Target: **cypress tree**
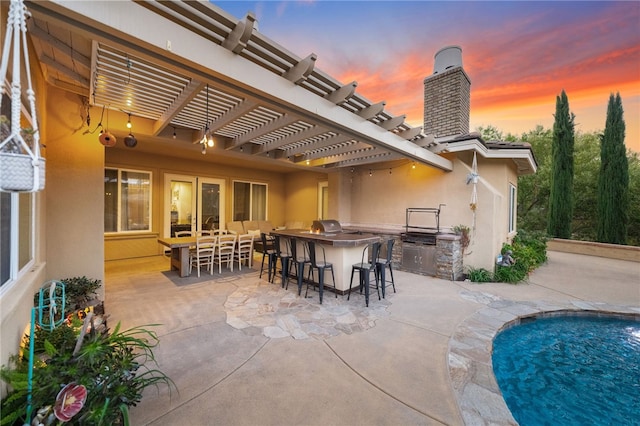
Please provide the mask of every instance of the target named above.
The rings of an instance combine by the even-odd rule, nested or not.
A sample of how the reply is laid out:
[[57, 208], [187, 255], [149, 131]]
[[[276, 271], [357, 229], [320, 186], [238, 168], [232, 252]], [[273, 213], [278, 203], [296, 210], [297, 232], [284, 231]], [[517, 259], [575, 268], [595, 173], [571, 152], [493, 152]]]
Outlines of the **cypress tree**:
[[629, 176], [628, 163], [624, 141], [625, 137], [625, 123], [623, 117], [623, 109], [620, 94], [615, 95], [611, 94], [608, 105], [604, 135], [601, 136], [600, 154], [601, 158], [600, 172], [598, 178], [598, 214], [597, 237], [598, 241], [617, 244], [626, 244], [627, 235], [629, 196], [628, 192], [629, 182]]
[[573, 172], [574, 160], [573, 156], [574, 146], [574, 114], [570, 113], [567, 95], [564, 90], [556, 100], [556, 107], [555, 120], [553, 128], [551, 183], [547, 232], [551, 237], [571, 238], [571, 226], [573, 210]]

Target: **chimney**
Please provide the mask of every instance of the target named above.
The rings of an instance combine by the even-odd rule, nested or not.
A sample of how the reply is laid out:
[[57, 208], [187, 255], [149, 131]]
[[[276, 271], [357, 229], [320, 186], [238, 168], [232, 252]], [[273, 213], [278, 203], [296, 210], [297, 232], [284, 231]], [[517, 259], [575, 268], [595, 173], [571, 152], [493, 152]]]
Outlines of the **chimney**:
[[438, 137], [454, 136], [469, 133], [470, 107], [470, 81], [462, 66], [462, 49], [458, 46], [447, 46], [436, 53], [434, 57], [434, 73], [424, 79], [424, 133]]

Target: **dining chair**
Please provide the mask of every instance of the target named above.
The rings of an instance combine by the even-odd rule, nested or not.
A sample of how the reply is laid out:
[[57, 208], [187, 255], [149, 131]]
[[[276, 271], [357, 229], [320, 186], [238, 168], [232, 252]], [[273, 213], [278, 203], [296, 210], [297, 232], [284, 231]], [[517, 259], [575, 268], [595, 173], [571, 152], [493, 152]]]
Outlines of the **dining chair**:
[[359, 275], [359, 289], [361, 294], [364, 287], [365, 293], [365, 302], [367, 307], [369, 306], [370, 284], [371, 280], [370, 273], [374, 272], [377, 293], [380, 301], [379, 280], [379, 263], [377, 263], [381, 246], [381, 242], [376, 242], [363, 248], [361, 262], [352, 265], [351, 277], [348, 296], [347, 300], [350, 300], [350, 296], [355, 272], [357, 271]]
[[261, 278], [264, 268], [265, 257], [268, 261], [268, 281], [271, 282], [271, 276], [273, 268], [275, 268], [275, 260], [276, 252], [274, 247], [273, 238], [264, 233], [259, 234], [261, 238], [262, 252], [262, 257], [260, 275], [259, 277]]
[[376, 262], [379, 268], [380, 277], [382, 284], [382, 297], [385, 298], [385, 288], [386, 286], [385, 281], [386, 269], [388, 266], [391, 279], [391, 283], [393, 288], [394, 294], [396, 291], [393, 273], [392, 262], [393, 249], [395, 241], [393, 238], [387, 240], [386, 249], [386, 257], [380, 258]]
[[298, 240], [292, 237], [290, 240], [291, 262], [289, 266], [289, 270], [293, 266], [295, 266], [295, 272], [297, 280], [298, 290], [298, 295], [300, 295], [303, 282], [303, 278], [305, 266], [311, 263], [310, 259], [307, 253], [306, 244], [301, 245], [302, 249], [302, 253], [298, 255]]
[[234, 234], [225, 234], [217, 237], [216, 252], [214, 258], [214, 263], [217, 263], [219, 268], [219, 273], [222, 273], [222, 264], [226, 263], [228, 269], [233, 270], [234, 257], [236, 241], [237, 236]]
[[178, 231], [174, 233], [174, 237], [189, 237], [193, 236], [193, 235], [192, 231]]
[[[281, 286], [288, 289], [288, 283], [289, 267], [292, 256], [289, 251], [289, 247], [288, 246], [289, 242], [289, 238], [282, 238], [278, 235], [274, 235], [274, 248], [276, 253], [274, 263], [274, 270], [271, 283], [275, 278], [277, 266], [277, 261], [280, 260], [282, 279]], [[282, 250], [282, 246], [281, 243], [284, 243], [286, 250]]]
[[[313, 271], [318, 269], [318, 281], [320, 305], [323, 300], [324, 278], [325, 270], [330, 270], [332, 276], [333, 286], [336, 298], [337, 298], [337, 291], [335, 287], [335, 277], [332, 263], [326, 261], [326, 253], [324, 247], [321, 245], [317, 245], [323, 256], [319, 259], [316, 252], [316, 244], [312, 240], [307, 242], [310, 259], [311, 272], [310, 273], [311, 281], [313, 281]], [[308, 282], [305, 294], [305, 299], [307, 296], [309, 284]]]
[[254, 235], [248, 234], [238, 235], [236, 250], [234, 256], [235, 261], [237, 261], [239, 270], [241, 271], [242, 263], [246, 262], [248, 267], [250, 268], [252, 267], [253, 253]]
[[206, 266], [212, 276], [213, 272], [213, 257], [215, 252], [216, 242], [216, 237], [206, 236], [202, 236], [196, 238], [196, 247], [190, 254], [190, 259], [189, 274], [191, 274], [193, 266], [196, 266], [198, 270], [197, 276], [200, 277], [200, 266]]
[[209, 230], [201, 230], [196, 232], [196, 236], [214, 236], [213, 231]]

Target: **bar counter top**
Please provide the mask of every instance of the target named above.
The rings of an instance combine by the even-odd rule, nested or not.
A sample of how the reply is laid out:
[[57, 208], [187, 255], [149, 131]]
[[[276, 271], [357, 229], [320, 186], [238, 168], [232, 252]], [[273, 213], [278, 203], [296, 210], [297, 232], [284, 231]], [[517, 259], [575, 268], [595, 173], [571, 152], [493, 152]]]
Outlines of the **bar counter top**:
[[291, 237], [303, 240], [310, 240], [325, 245], [336, 247], [355, 247], [367, 245], [376, 242], [380, 241], [380, 237], [376, 235], [367, 233], [344, 232], [338, 233], [312, 233], [308, 230], [304, 230], [300, 229], [296, 230], [292, 229], [286, 229], [284, 230], [275, 230], [271, 231], [271, 234], [287, 237]]

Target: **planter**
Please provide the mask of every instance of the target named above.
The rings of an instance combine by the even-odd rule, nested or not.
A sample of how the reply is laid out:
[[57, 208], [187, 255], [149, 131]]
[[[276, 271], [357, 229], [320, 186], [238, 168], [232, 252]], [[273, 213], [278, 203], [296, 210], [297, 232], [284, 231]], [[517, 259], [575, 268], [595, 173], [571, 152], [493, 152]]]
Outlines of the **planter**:
[[31, 156], [26, 154], [7, 153], [3, 152], [0, 155], [0, 191], [20, 192], [25, 191], [34, 192], [44, 189], [45, 183], [45, 159], [41, 158], [33, 160]]

